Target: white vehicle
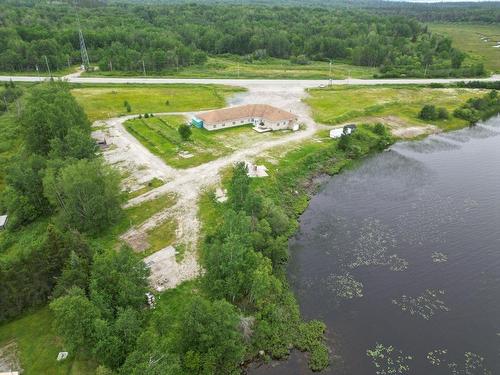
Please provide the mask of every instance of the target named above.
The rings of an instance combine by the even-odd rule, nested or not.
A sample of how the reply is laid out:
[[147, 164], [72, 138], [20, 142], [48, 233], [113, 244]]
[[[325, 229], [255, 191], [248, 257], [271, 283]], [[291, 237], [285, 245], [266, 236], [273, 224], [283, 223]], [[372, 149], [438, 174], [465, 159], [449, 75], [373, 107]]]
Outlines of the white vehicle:
[[325, 88], [326, 86], [324, 84], [320, 84], [319, 88], [320, 87], [321, 88]]

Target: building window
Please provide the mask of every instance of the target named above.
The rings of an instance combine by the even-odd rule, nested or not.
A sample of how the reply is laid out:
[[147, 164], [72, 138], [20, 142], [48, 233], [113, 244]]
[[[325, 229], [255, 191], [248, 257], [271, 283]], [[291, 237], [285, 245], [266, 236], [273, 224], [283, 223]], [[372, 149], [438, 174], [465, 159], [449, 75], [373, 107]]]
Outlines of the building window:
[[214, 130], [217, 126], [218, 125], [213, 125]]
[[233, 121], [232, 124], [235, 125], [237, 123]]

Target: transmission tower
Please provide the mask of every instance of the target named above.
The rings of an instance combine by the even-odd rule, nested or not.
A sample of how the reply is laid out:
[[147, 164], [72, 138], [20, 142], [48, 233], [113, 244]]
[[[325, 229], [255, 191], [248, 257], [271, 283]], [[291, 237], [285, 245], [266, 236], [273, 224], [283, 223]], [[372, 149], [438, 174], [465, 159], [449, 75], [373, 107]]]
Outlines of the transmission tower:
[[78, 16], [77, 14], [79, 33], [79, 39], [82, 62], [84, 69], [87, 70], [90, 68], [90, 64], [88, 55], [82, 30], [81, 28], [80, 21]]

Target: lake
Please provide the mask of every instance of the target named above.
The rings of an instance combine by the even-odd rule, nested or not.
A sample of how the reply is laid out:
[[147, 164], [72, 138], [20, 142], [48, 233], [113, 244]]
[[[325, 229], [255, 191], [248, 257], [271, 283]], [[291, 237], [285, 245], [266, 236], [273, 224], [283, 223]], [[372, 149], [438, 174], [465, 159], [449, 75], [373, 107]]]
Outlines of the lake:
[[[393, 145], [390, 150], [366, 159], [356, 167], [330, 179], [312, 200], [300, 219], [300, 230], [290, 242], [289, 280], [296, 294], [305, 320], [320, 319], [328, 326], [327, 338], [335, 363], [324, 373], [358, 375], [374, 375], [378, 367], [379, 374], [500, 374], [500, 116], [474, 127], [454, 132], [431, 136], [422, 141], [402, 142]], [[274, 374], [296, 374], [309, 373], [306, 360], [301, 353], [293, 353], [290, 360], [273, 367], [263, 366], [251, 373]]]

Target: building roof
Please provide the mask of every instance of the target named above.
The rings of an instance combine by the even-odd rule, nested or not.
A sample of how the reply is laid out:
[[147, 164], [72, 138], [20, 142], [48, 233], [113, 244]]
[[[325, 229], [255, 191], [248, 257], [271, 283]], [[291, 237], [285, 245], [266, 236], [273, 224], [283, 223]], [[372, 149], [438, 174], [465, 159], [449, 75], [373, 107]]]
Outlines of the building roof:
[[291, 120], [295, 119], [295, 115], [291, 113], [275, 107], [265, 104], [251, 104], [249, 105], [245, 105], [210, 111], [198, 114], [197, 117], [198, 118], [209, 124], [240, 119], [242, 118], [255, 117], [270, 121], [274, 121]]
[[0, 215], [0, 227], [5, 225], [7, 221], [8, 217], [7, 215]]

